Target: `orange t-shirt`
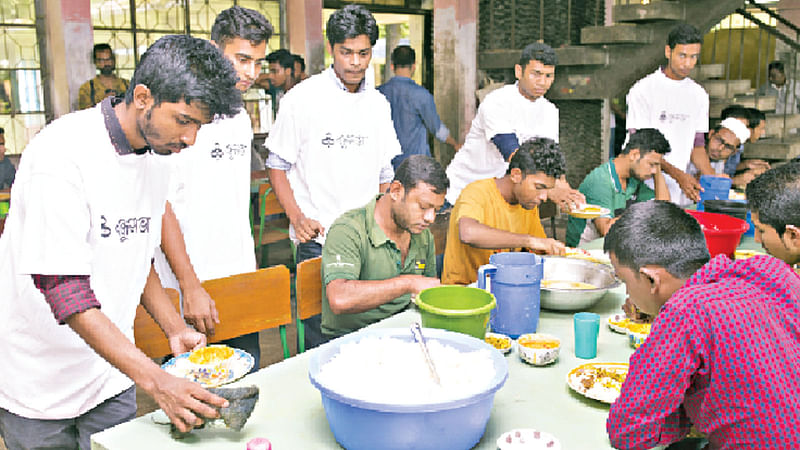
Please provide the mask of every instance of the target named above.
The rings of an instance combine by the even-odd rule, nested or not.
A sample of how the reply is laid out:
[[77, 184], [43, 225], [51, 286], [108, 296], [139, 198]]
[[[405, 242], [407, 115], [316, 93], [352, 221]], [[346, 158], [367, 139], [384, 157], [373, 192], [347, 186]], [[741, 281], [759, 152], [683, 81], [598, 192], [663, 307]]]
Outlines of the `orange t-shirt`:
[[526, 210], [520, 205], [510, 205], [501, 195], [494, 178], [475, 181], [468, 185], [461, 193], [452, 211], [447, 236], [442, 276], [442, 284], [469, 284], [477, 281], [477, 271], [480, 265], [488, 264], [491, 255], [503, 251], [517, 251], [521, 249], [481, 249], [461, 242], [459, 235], [458, 222], [463, 217], [473, 218], [482, 224], [494, 228], [515, 233], [526, 234], [545, 239], [546, 234], [540, 222], [538, 208]]

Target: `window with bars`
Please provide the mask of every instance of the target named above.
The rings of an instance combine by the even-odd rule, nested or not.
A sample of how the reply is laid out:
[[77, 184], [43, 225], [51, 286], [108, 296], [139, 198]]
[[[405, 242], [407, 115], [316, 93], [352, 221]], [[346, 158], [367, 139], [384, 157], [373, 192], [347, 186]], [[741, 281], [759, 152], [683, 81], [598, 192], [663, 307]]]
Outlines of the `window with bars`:
[[0, 4], [0, 126], [5, 130], [6, 154], [20, 154], [33, 135], [45, 125], [45, 115], [41, 74], [41, 64], [36, 32], [34, 0], [3, 0]]

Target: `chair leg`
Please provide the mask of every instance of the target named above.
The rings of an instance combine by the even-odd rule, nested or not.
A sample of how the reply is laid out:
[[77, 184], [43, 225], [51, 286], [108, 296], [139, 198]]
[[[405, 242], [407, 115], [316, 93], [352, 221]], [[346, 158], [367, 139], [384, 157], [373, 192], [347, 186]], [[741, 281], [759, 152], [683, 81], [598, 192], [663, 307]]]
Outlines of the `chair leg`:
[[298, 319], [297, 322], [298, 349], [298, 354], [305, 352], [305, 345], [304, 326], [302, 320]]
[[279, 328], [281, 340], [284, 352], [284, 359], [288, 359], [290, 356], [290, 354], [286, 332], [286, 326], [282, 324]]

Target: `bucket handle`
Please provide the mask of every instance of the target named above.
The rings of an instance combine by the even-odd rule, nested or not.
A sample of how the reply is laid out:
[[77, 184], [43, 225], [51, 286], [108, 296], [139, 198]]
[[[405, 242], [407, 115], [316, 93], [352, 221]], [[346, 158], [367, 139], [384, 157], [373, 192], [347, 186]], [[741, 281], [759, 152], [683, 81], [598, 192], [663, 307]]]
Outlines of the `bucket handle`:
[[[487, 278], [492, 280], [497, 270], [497, 266], [493, 264], [487, 264], [479, 267], [478, 271], [477, 282], [477, 287], [489, 291], [486, 289], [487, 283]], [[489, 285], [491, 289], [491, 284], [489, 284]]]

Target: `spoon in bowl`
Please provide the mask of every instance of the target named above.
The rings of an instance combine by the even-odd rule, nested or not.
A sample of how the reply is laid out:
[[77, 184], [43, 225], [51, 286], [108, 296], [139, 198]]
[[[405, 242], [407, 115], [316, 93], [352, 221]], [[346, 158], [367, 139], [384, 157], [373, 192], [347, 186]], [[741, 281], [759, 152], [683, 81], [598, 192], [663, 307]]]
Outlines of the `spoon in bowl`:
[[431, 375], [433, 379], [437, 385], [441, 386], [441, 382], [433, 362], [431, 358], [424, 338], [422, 334], [420, 323], [416, 322], [411, 325], [410, 329], [415, 341], [419, 344], [428, 367]]

